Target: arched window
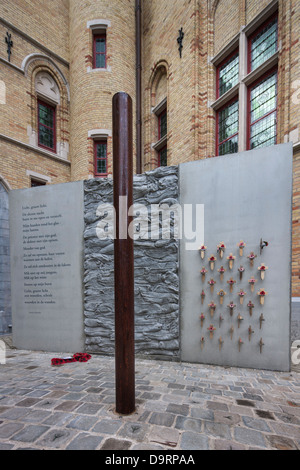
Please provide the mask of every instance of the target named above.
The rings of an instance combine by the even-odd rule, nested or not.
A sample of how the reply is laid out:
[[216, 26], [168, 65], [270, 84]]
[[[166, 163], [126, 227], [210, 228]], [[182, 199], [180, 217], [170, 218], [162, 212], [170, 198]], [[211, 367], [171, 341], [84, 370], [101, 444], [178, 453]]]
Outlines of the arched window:
[[37, 96], [37, 137], [38, 135], [37, 143], [40, 147], [56, 152], [56, 109], [60, 102], [60, 96], [58, 87], [52, 76], [48, 73], [43, 71], [37, 74], [35, 80], [35, 89]]
[[151, 120], [152, 124], [152, 144], [151, 146], [154, 151], [153, 159], [156, 167], [169, 165], [168, 158], [168, 110], [167, 101], [168, 91], [167, 68], [164, 64], [160, 64], [156, 69], [151, 84], [151, 102], [152, 106], [151, 110], [152, 118]]
[[25, 77], [30, 77], [30, 92], [27, 93], [28, 107], [31, 111], [30, 122], [27, 126], [29, 140], [29, 144], [40, 148], [42, 152], [50, 152], [63, 159], [67, 160], [69, 151], [69, 107], [70, 97], [68, 81], [65, 76], [52, 59], [41, 54], [31, 54], [23, 60], [22, 67], [24, 69]]

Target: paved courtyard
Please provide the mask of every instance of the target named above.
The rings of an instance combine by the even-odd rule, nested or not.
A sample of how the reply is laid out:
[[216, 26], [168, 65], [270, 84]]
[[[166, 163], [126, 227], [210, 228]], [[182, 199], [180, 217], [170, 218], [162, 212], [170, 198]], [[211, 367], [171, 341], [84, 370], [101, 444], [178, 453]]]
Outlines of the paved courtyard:
[[300, 450], [300, 374], [296, 369], [286, 373], [169, 362], [136, 359], [136, 410], [131, 416], [120, 416], [114, 412], [115, 395], [114, 374], [114, 359], [95, 355], [86, 363], [72, 363], [59, 366], [51, 366], [51, 357], [63, 357], [58, 354], [10, 349], [6, 350], [6, 363], [0, 366], [0, 450], [34, 449], [107, 450], [162, 450], [243, 449], [276, 449]]

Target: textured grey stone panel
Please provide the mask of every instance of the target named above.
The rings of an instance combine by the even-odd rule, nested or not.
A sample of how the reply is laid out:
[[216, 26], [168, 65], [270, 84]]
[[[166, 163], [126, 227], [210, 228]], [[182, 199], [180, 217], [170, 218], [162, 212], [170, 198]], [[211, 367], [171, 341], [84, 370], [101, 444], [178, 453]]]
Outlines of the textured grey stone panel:
[[[178, 257], [179, 242], [174, 238], [168, 239], [136, 239], [134, 245], [135, 275], [135, 335], [136, 353], [145, 356], [175, 359], [179, 358], [179, 290]], [[87, 351], [110, 355], [114, 354], [114, 254], [113, 239], [99, 239], [96, 235], [96, 228], [101, 216], [96, 215], [98, 204], [113, 203], [113, 183], [111, 179], [93, 179], [84, 182], [85, 230], [84, 235], [85, 255], [84, 259], [85, 329]], [[134, 204], [142, 204], [148, 208], [152, 204], [178, 204], [178, 167], [165, 167], [134, 177]]]

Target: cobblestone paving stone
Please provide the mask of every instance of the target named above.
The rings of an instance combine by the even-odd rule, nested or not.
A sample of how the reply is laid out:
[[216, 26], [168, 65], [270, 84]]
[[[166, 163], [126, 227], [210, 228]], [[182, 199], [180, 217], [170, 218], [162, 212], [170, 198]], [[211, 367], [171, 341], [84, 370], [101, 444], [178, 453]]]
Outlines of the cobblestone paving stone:
[[300, 374], [294, 370], [287, 373], [246, 369], [136, 359], [136, 410], [131, 416], [121, 416], [115, 413], [114, 359], [95, 355], [86, 363], [72, 363], [59, 366], [51, 366], [51, 357], [62, 357], [66, 354], [35, 352], [12, 349], [7, 351], [5, 364], [0, 364], [0, 450], [34, 449], [55, 450], [91, 450], [95, 449], [110, 450], [246, 450], [250, 449], [273, 450], [300, 450]]

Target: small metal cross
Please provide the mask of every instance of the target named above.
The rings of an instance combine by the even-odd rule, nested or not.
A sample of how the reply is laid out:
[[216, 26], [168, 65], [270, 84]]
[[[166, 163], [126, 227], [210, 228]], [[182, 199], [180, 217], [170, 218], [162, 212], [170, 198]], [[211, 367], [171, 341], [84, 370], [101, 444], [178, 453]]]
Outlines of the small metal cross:
[[11, 50], [13, 46], [13, 41], [11, 39], [11, 34], [7, 32], [6, 33], [5, 41], [7, 44], [7, 48], [8, 60], [10, 63], [10, 57], [12, 52]]
[[178, 48], [180, 56], [181, 59], [182, 55], [182, 51], [183, 47], [182, 43], [184, 36], [183, 28], [181, 26], [181, 29], [179, 31], [179, 35], [177, 39], [178, 45], [179, 43], [179, 48]]

